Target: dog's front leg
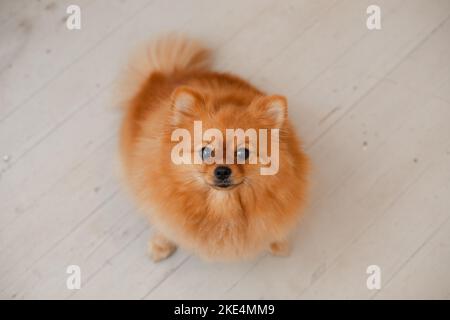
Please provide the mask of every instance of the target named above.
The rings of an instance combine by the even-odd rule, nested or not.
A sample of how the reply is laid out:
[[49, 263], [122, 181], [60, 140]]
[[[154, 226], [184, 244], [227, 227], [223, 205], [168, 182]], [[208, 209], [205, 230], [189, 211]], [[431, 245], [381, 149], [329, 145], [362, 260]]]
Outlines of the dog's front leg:
[[269, 247], [269, 251], [272, 255], [277, 256], [285, 257], [289, 256], [291, 251], [291, 247], [289, 241], [287, 240], [284, 240], [280, 241], [272, 242]]
[[149, 251], [151, 259], [155, 262], [158, 262], [167, 258], [175, 252], [177, 248], [176, 244], [169, 240], [165, 236], [158, 232], [152, 236], [149, 242]]

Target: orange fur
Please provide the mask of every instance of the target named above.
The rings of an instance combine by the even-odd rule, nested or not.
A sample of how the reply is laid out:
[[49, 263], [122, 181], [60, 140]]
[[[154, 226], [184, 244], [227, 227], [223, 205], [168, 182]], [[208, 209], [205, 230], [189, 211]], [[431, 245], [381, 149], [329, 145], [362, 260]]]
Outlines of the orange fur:
[[[282, 105], [287, 102], [281, 96], [268, 96], [245, 81], [234, 75], [210, 71], [208, 67], [209, 52], [196, 42], [182, 37], [171, 36], [154, 43], [147, 52], [147, 62], [137, 62], [133, 69], [144, 75], [133, 92], [134, 96], [127, 103], [121, 134], [121, 155], [126, 178], [138, 202], [158, 231], [159, 244], [163, 235], [174, 249], [173, 243], [193, 251], [206, 259], [227, 260], [250, 258], [264, 250], [282, 255], [288, 248], [286, 240], [298, 220], [304, 203], [307, 184], [308, 160], [300, 147], [300, 143], [288, 119], [280, 112], [281, 123], [276, 123], [269, 106], [275, 101]], [[209, 185], [216, 165], [203, 164], [177, 165], [171, 161], [171, 149], [177, 143], [171, 141], [171, 132], [176, 128], [185, 128], [192, 132], [193, 120], [202, 120], [204, 129], [217, 128], [224, 132], [225, 128], [280, 128], [280, 164], [278, 174], [270, 176], [259, 175], [260, 164], [231, 164], [232, 180], [241, 183], [232, 189], [220, 190]], [[180, 99], [188, 99], [189, 110], [180, 110], [175, 107]], [[165, 255], [171, 255], [166, 249]]]

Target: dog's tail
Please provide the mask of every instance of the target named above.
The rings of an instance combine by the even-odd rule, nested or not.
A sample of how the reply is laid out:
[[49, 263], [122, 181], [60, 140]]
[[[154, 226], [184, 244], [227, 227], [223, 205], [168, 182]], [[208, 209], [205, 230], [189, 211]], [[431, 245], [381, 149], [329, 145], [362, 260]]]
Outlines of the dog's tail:
[[210, 51], [201, 45], [198, 41], [190, 39], [180, 35], [176, 35], [172, 34], [161, 38], [156, 41], [149, 46], [146, 51], [146, 63], [144, 72], [148, 74], [156, 71], [167, 74], [186, 71], [207, 69], [209, 67], [210, 59]]
[[119, 92], [120, 100], [128, 100], [145, 81], [155, 72], [163, 73], [168, 76], [173, 74], [193, 71], [198, 70], [205, 70], [209, 68], [211, 60], [211, 54], [210, 50], [203, 46], [197, 41], [178, 34], [170, 34], [147, 44], [136, 49], [129, 62], [126, 70], [122, 74], [120, 81], [121, 92]]

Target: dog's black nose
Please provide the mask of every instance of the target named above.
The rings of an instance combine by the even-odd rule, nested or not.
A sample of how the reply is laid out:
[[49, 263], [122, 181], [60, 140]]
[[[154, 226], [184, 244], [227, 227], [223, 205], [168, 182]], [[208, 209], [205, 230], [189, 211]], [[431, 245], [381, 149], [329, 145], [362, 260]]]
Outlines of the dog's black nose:
[[222, 181], [225, 180], [231, 176], [232, 171], [229, 167], [223, 166], [218, 166], [214, 171], [214, 175], [216, 178], [217, 179]]

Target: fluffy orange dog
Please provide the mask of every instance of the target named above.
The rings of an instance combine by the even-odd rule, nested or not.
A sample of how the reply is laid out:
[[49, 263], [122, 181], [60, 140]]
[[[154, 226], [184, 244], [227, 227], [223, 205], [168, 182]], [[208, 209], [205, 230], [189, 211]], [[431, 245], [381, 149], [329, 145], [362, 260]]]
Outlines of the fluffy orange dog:
[[[193, 251], [202, 257], [213, 260], [232, 260], [252, 257], [266, 249], [276, 255], [289, 255], [288, 236], [298, 221], [305, 198], [308, 161], [287, 118], [287, 103], [284, 97], [266, 95], [245, 81], [231, 74], [214, 72], [208, 69], [210, 53], [196, 42], [182, 37], [170, 36], [158, 40], [146, 50], [143, 59], [134, 60], [133, 70], [142, 77], [135, 85], [127, 105], [121, 133], [121, 155], [126, 178], [138, 202], [157, 230], [149, 245], [153, 260], [158, 261], [171, 255], [178, 245]], [[269, 141], [265, 151], [271, 152], [276, 146], [279, 152], [276, 174], [262, 176], [260, 168], [270, 165], [261, 161], [251, 164], [250, 159], [262, 160], [262, 150], [258, 150], [246, 139], [244, 145], [239, 146], [228, 141], [201, 140], [199, 146], [192, 142], [192, 155], [200, 154], [201, 159], [206, 160], [219, 151], [217, 142], [223, 142], [223, 155], [238, 157], [246, 162], [226, 164], [205, 161], [195, 164], [175, 164], [172, 158], [172, 151], [179, 141], [173, 141], [172, 134], [176, 129], [183, 128], [194, 135], [194, 121], [201, 121], [203, 129], [216, 128], [226, 136], [226, 129], [279, 129], [279, 142]]]

